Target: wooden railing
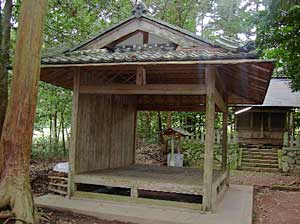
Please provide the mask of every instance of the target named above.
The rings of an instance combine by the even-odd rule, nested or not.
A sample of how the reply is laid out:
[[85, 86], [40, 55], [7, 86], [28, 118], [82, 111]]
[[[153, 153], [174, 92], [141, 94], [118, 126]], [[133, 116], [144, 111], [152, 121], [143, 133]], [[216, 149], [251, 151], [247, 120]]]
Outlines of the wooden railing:
[[[190, 141], [197, 142], [201, 144], [204, 144], [205, 142], [205, 132], [201, 132], [192, 136], [188, 136], [183, 139], [186, 141]], [[228, 132], [228, 144], [237, 144], [238, 142], [238, 133], [236, 132]], [[222, 141], [222, 130], [215, 130], [215, 144], [216, 144], [220, 145]]]
[[284, 146], [287, 147], [300, 147], [300, 134], [296, 135], [293, 134], [289, 136], [288, 132], [285, 132], [284, 135]]

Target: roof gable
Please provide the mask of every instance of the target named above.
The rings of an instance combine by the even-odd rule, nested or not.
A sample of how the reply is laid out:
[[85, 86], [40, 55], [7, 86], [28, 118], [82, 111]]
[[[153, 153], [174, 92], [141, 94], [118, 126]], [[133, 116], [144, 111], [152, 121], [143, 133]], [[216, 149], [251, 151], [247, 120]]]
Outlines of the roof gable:
[[72, 50], [85, 50], [100, 49], [105, 47], [112, 43], [117, 41], [125, 37], [130, 37], [137, 32], [143, 32], [148, 33], [169, 41], [175, 44], [184, 48], [199, 47], [212, 48], [219, 47], [215, 45], [208, 41], [202, 39], [194, 34], [180, 28], [156, 19], [151, 18], [145, 15], [139, 17], [133, 16], [124, 21], [101, 33], [89, 40], [72, 49]]

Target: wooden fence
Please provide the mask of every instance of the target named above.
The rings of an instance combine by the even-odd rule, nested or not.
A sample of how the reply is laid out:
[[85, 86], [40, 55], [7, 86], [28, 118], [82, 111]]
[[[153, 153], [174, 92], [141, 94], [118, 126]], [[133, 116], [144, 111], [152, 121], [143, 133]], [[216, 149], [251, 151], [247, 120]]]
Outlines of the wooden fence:
[[[184, 140], [184, 141], [197, 142], [201, 144], [204, 144], [205, 142], [205, 132], [201, 132], [194, 135], [185, 137]], [[238, 142], [238, 133], [236, 132], [228, 132], [228, 144], [237, 144]], [[215, 130], [215, 144], [221, 144], [222, 140], [222, 131], [220, 130]]]

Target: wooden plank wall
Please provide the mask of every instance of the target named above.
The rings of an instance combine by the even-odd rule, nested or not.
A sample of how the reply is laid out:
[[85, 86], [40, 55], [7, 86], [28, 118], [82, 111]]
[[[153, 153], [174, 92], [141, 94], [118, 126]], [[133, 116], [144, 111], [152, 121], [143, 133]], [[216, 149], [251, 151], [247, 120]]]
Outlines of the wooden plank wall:
[[77, 141], [76, 150], [75, 173], [79, 173], [108, 168], [113, 168], [130, 165], [134, 162], [135, 134], [136, 99], [135, 97], [110, 95], [104, 95], [80, 94], [79, 98], [78, 119]]

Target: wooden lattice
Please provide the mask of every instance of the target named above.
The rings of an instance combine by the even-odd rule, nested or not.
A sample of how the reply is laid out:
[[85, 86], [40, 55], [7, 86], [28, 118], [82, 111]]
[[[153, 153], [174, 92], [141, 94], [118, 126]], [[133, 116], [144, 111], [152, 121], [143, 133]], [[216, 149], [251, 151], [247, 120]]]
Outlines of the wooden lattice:
[[131, 72], [127, 71], [126, 73], [121, 73], [114, 71], [116, 72], [100, 72], [102, 73], [96, 72], [89, 72], [82, 76], [81, 84], [103, 85], [120, 84], [136, 84], [136, 72]]

